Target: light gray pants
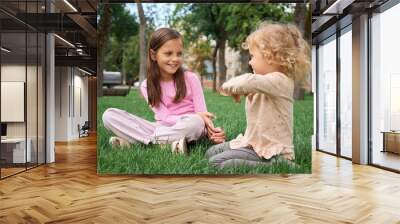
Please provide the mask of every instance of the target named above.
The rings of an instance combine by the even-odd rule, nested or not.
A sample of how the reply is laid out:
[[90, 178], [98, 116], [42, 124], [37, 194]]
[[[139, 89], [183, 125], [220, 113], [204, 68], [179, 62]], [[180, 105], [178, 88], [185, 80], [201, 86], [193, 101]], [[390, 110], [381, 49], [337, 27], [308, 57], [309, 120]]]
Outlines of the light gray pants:
[[253, 149], [247, 148], [231, 149], [228, 141], [223, 143], [219, 144], [213, 146], [207, 150], [206, 155], [212, 165], [220, 168], [240, 166], [244, 165], [249, 166], [267, 165], [271, 165], [272, 163], [276, 162], [276, 157], [272, 157], [271, 159], [267, 160], [257, 155], [257, 154]]
[[152, 143], [153, 144], [168, 144], [178, 140], [186, 136], [188, 142], [197, 140], [203, 137], [206, 133], [205, 124], [202, 118], [196, 114], [192, 114], [182, 115], [173, 126], [166, 126], [153, 122], [148, 121], [135, 115], [131, 114], [126, 111], [115, 108], [109, 108], [104, 113], [102, 119], [105, 128], [113, 132], [117, 136], [126, 140], [132, 143], [139, 142], [146, 144]]

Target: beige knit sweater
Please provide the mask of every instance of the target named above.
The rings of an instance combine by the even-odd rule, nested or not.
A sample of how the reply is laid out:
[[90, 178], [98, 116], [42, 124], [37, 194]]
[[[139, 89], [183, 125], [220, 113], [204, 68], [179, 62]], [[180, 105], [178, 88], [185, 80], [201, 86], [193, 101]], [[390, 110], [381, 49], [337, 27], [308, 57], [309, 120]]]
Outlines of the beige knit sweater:
[[228, 94], [234, 94], [247, 95], [245, 107], [247, 125], [244, 137], [241, 133], [236, 139], [230, 141], [230, 147], [233, 149], [244, 147], [252, 147], [259, 156], [268, 159], [275, 155], [281, 154], [284, 158], [294, 160], [294, 153], [292, 141], [293, 125], [293, 101], [294, 81], [281, 72], [274, 72], [263, 75], [253, 74], [248, 73], [233, 78], [222, 85], [222, 90]]

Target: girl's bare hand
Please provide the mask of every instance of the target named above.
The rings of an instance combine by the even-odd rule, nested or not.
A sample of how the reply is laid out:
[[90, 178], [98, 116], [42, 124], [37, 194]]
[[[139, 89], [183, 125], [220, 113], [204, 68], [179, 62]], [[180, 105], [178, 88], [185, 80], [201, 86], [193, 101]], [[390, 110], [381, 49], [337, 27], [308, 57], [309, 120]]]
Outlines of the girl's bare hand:
[[208, 129], [208, 130], [207, 134], [209, 139], [213, 142], [218, 144], [219, 143], [225, 142], [225, 137], [226, 139], [225, 133], [221, 128], [217, 127], [218, 128], [214, 128], [214, 130]]
[[203, 120], [207, 129], [211, 128], [212, 130], [214, 129], [214, 125], [213, 124], [212, 119], [215, 119], [216, 117], [215, 115], [209, 112], [197, 112], [197, 113]]

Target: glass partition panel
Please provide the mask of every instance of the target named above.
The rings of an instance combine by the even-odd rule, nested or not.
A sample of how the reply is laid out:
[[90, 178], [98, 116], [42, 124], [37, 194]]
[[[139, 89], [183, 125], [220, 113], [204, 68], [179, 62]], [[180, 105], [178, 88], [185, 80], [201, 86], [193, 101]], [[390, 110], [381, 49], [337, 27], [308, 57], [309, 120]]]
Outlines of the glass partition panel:
[[41, 164], [45, 163], [45, 66], [46, 54], [45, 46], [46, 42], [44, 33], [30, 25], [24, 23], [29, 16], [29, 23], [36, 24], [39, 17], [32, 15], [45, 12], [46, 0], [24, 1], [26, 0], [14, 1], [10, 1], [0, 1], [0, 38], [1, 51], [0, 64], [1, 98], [0, 100], [2, 139], [0, 147], [0, 177], [2, 178]]
[[372, 163], [381, 166], [396, 170], [400, 170], [400, 105], [399, 101], [400, 89], [400, 64], [398, 60], [398, 52], [400, 52], [400, 42], [399, 44], [400, 33], [396, 28], [400, 19], [400, 4], [398, 4], [380, 14], [376, 14], [371, 18], [372, 40], [371, 58], [372, 62], [371, 85], [371, 119], [372, 123], [371, 127], [372, 147]]
[[341, 135], [341, 155], [350, 158], [352, 157], [352, 35], [351, 26], [348, 26], [343, 32], [340, 38], [340, 97], [340, 107]]
[[319, 46], [318, 51], [318, 105], [318, 149], [332, 153], [336, 153], [336, 40], [336, 36], [333, 36]]
[[27, 40], [28, 46], [27, 79], [27, 93], [26, 97], [27, 109], [27, 150], [30, 151], [30, 160], [27, 164], [28, 168], [32, 167], [37, 165], [38, 149], [37, 133], [38, 131], [38, 118], [37, 120], [38, 112], [37, 102], [38, 96], [38, 89], [37, 85], [38, 75], [38, 46], [38, 36], [36, 32], [28, 32], [27, 34], [28, 42]]
[[38, 73], [37, 80], [38, 96], [37, 101], [38, 99], [38, 106], [37, 104], [38, 112], [37, 110], [38, 115], [37, 120], [38, 118], [38, 134], [37, 138], [38, 138], [37, 142], [38, 148], [38, 155], [37, 160], [39, 165], [45, 163], [45, 86], [46, 88], [45, 81], [45, 68], [46, 62], [45, 64], [46, 57], [45, 46], [46, 42], [44, 34], [39, 33], [38, 38], [39, 36], [38, 49]]
[[26, 32], [2, 32], [1, 37], [2, 54], [1, 59], [1, 121], [3, 130], [1, 144], [1, 154], [2, 178], [19, 172], [26, 169], [26, 162], [30, 162], [31, 155], [29, 149], [27, 152], [26, 135], [26, 113], [25, 109], [26, 89], [26, 80], [27, 68], [26, 63], [27, 59], [26, 36]]

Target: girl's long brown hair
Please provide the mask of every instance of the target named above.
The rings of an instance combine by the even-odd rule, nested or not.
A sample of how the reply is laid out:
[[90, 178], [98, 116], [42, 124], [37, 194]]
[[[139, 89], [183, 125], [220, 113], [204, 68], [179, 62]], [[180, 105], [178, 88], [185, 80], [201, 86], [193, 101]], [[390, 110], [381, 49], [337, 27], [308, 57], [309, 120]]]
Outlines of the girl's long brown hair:
[[[160, 28], [154, 32], [151, 36], [149, 43], [147, 62], [147, 85], [148, 103], [152, 106], [158, 106], [161, 100], [162, 93], [160, 85], [161, 74], [160, 73], [160, 69], [156, 61], [151, 59], [151, 50], [155, 52], [165, 43], [170, 40], [175, 39], [182, 39], [180, 33], [172, 29], [168, 28]], [[181, 66], [176, 72], [173, 77], [175, 85], [176, 91], [174, 102], [178, 102], [182, 100], [186, 95], [186, 86], [184, 76], [184, 70]]]

